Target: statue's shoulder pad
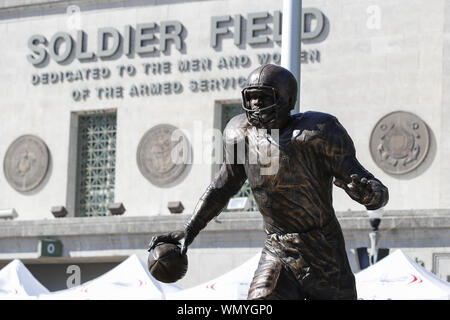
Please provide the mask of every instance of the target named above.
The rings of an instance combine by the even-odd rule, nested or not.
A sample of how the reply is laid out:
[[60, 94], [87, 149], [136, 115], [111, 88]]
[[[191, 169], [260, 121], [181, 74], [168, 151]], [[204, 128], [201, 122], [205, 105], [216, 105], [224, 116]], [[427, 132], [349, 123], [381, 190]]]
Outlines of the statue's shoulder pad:
[[337, 118], [331, 114], [320, 112], [313, 111], [304, 112], [304, 113], [293, 115], [294, 119], [292, 139], [301, 142], [305, 142], [313, 138], [317, 138], [323, 136], [327, 130], [334, 126], [337, 122]]

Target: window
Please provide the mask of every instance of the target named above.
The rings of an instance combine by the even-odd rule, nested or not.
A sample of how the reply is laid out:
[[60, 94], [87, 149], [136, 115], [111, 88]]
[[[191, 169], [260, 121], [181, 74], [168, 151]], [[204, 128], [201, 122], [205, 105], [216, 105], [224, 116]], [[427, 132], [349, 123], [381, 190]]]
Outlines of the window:
[[99, 216], [110, 215], [107, 208], [109, 204], [114, 202], [115, 171], [116, 151], [116, 112], [112, 113], [101, 113], [80, 115], [78, 121], [77, 183], [77, 216]]
[[[230, 119], [239, 114], [245, 112], [242, 108], [241, 104], [222, 104], [222, 117], [221, 115], [222, 122], [221, 127], [222, 133], [226, 125]], [[251, 189], [247, 179], [244, 184], [238, 193], [233, 197], [248, 197], [250, 204], [248, 211], [258, 211], [258, 209], [251, 190]]]

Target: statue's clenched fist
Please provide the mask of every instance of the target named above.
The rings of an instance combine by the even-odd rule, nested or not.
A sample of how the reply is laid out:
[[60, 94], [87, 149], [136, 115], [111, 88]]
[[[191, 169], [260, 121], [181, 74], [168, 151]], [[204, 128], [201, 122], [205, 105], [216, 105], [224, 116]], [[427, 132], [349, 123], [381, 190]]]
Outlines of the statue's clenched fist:
[[351, 178], [351, 182], [347, 184], [346, 182], [340, 179], [336, 178], [334, 182], [335, 185], [345, 190], [348, 195], [354, 200], [366, 206], [367, 210], [374, 210], [378, 209], [382, 207], [387, 203], [389, 198], [387, 188], [376, 179], [368, 179], [364, 177], [362, 178], [357, 174], [353, 174], [349, 177]]

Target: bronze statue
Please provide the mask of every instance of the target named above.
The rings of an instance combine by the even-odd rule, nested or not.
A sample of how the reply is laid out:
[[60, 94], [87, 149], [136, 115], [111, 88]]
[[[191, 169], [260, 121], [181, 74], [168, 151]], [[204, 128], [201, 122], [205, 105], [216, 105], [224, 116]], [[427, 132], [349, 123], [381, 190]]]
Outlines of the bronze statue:
[[[388, 202], [388, 189], [356, 160], [354, 144], [344, 128], [333, 115], [317, 112], [307, 112], [290, 115], [297, 98], [297, 81], [289, 71], [277, 65], [261, 65], [249, 75], [246, 87], [242, 91], [244, 113], [231, 118], [224, 131], [224, 143], [227, 159], [200, 199], [184, 230], [154, 237], [149, 245], [150, 249], [160, 242], [180, 242], [183, 254], [197, 235], [209, 222], [220, 213], [230, 199], [248, 179], [256, 202], [263, 217], [267, 239], [248, 294], [248, 299], [356, 299], [355, 279], [349, 265], [343, 235], [332, 205], [332, 184], [344, 189], [351, 198], [365, 206], [369, 211], [383, 207]], [[263, 162], [258, 160], [265, 151], [277, 162]], [[278, 139], [273, 138], [275, 131], [278, 135]]]

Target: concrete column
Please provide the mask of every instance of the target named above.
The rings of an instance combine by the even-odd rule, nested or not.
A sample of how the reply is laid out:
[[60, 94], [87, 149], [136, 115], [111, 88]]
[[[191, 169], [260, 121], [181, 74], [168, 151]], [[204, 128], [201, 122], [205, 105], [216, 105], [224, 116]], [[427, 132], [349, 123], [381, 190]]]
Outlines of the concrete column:
[[[281, 66], [289, 70], [296, 77], [298, 84], [298, 89], [300, 89], [301, 72], [300, 71], [301, 40], [302, 20], [302, 0], [283, 0], [282, 32], [281, 62]], [[299, 113], [299, 99], [300, 95], [298, 90], [297, 102], [292, 113]]]

